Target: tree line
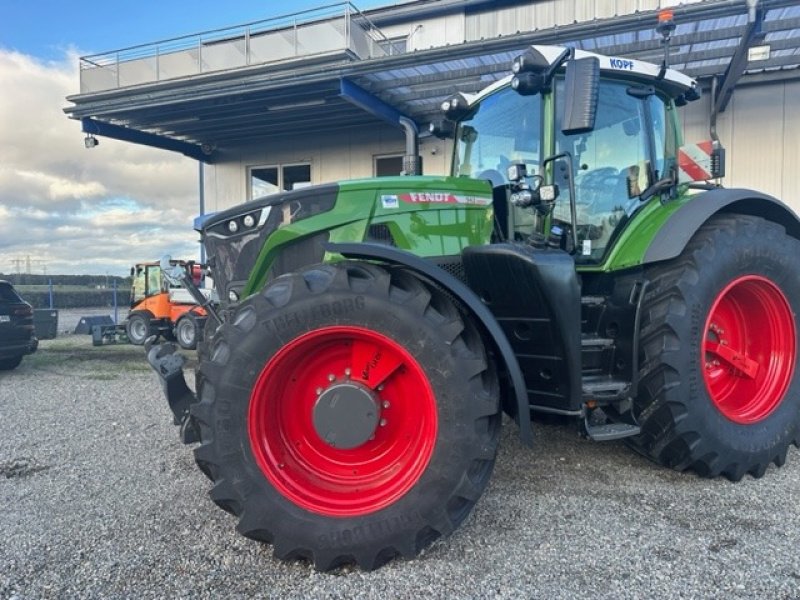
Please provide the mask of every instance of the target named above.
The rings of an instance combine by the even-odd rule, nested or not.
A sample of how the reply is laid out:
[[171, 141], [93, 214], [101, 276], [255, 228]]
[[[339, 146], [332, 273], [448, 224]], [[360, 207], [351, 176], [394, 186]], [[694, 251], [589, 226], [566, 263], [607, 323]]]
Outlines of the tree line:
[[0, 272], [0, 279], [8, 281], [14, 285], [47, 285], [52, 282], [53, 285], [64, 285], [83, 286], [95, 288], [105, 286], [112, 288], [115, 280], [119, 289], [127, 288], [131, 285], [131, 281], [130, 277], [122, 277], [110, 275], [48, 275], [24, 273], [22, 274], [13, 273], [5, 274]]

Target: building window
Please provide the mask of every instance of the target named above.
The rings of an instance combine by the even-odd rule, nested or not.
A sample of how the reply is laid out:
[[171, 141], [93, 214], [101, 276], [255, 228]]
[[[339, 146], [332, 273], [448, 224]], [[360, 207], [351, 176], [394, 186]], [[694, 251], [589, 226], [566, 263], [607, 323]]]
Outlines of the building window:
[[374, 173], [376, 177], [389, 176], [393, 176], [400, 175], [403, 169], [403, 155], [393, 155], [391, 156], [378, 156], [374, 157]]
[[275, 193], [297, 189], [311, 185], [311, 164], [293, 164], [291, 165], [256, 166], [249, 168], [249, 183], [248, 196], [250, 200]]
[[378, 41], [378, 45], [384, 50], [386, 54], [391, 56], [407, 53], [407, 45], [408, 35], [402, 35]]

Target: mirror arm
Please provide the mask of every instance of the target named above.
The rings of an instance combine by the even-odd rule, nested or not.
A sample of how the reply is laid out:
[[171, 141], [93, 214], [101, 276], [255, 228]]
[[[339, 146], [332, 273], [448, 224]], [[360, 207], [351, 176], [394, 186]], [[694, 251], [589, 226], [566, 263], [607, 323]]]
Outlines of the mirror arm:
[[644, 202], [653, 196], [673, 187], [676, 183], [676, 179], [673, 170], [669, 176], [658, 180], [643, 191], [640, 196], [640, 201]]
[[544, 80], [549, 88], [556, 71], [565, 63], [574, 56], [574, 48], [566, 48], [556, 59], [547, 70], [545, 74]]

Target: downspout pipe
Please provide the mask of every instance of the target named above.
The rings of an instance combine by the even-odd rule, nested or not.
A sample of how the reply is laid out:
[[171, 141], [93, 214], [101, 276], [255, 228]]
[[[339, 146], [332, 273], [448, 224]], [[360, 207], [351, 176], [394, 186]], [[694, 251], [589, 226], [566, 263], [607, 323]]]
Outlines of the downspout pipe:
[[397, 109], [354, 83], [343, 77], [340, 81], [340, 96], [347, 101], [361, 108], [376, 117], [394, 126], [399, 126], [405, 131], [406, 147], [405, 154], [403, 158], [403, 175], [418, 175], [422, 173], [422, 160], [419, 154], [418, 136], [419, 132], [416, 123]]
[[422, 159], [419, 153], [418, 128], [415, 122], [411, 119], [404, 116], [399, 116], [398, 121], [405, 133], [406, 147], [403, 159], [403, 175], [420, 175], [422, 172]]

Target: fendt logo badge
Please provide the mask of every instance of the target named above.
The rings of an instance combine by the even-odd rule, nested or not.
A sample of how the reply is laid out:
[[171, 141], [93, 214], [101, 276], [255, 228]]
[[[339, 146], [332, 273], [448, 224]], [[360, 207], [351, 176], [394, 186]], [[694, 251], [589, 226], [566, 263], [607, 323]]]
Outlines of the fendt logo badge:
[[410, 193], [391, 195], [382, 195], [381, 200], [383, 208], [398, 208], [398, 201], [409, 204], [453, 204], [485, 206], [491, 204], [491, 198], [474, 196], [457, 195], [449, 192], [410, 192]]

